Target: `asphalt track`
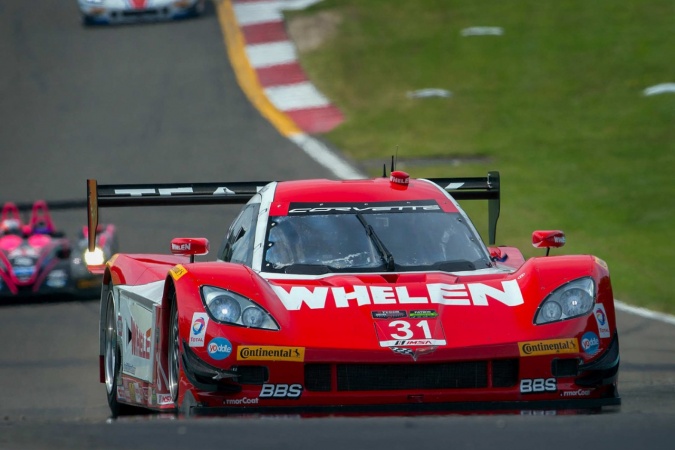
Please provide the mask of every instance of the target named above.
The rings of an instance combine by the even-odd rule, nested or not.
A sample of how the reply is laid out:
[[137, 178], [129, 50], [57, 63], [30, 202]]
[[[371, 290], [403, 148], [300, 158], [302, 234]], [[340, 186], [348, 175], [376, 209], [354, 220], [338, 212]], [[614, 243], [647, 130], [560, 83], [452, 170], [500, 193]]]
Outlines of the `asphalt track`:
[[[87, 177], [107, 183], [255, 180], [334, 177], [286, 139], [253, 108], [238, 86], [227, 56], [220, 27], [212, 8], [205, 18], [177, 23], [95, 29], [81, 28], [75, 2], [58, 0], [3, 0], [0, 4], [0, 202], [83, 198]], [[251, 449], [399, 449], [422, 448], [673, 449], [675, 440], [675, 326], [620, 312], [619, 319], [622, 364], [619, 384], [624, 403], [618, 411], [594, 415], [505, 415], [356, 418], [239, 417], [186, 420], [153, 416], [110, 421], [103, 386], [98, 381], [98, 301], [92, 301], [3, 306], [0, 314], [0, 449], [103, 448], [176, 449], [221, 447]], [[234, 213], [213, 207], [169, 208], [103, 210], [101, 219], [118, 224], [123, 251], [167, 252], [170, 238], [179, 235], [206, 235], [216, 249]], [[72, 232], [85, 221], [84, 210], [55, 214], [62, 229]]]

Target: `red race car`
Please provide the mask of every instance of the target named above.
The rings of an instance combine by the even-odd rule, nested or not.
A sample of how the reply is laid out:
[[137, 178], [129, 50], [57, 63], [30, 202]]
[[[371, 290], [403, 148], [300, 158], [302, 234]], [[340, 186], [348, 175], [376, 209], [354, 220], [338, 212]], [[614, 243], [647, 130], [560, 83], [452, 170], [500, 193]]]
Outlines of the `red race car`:
[[517, 248], [486, 246], [457, 200], [488, 200], [490, 245], [494, 245], [500, 198], [500, 177], [496, 171], [483, 178], [411, 179], [405, 172], [393, 171], [389, 177], [347, 181], [313, 180], [260, 183], [206, 183], [143, 185], [100, 185], [88, 179], [89, 236], [93, 247], [99, 207], [245, 203], [213, 260], [195, 261], [195, 256], [208, 254], [207, 238], [177, 237], [170, 244], [171, 254], [117, 254], [104, 265], [92, 269], [103, 274], [100, 316], [100, 375], [113, 416], [137, 411], [136, 407], [169, 412], [231, 414], [265, 413], [322, 414], [431, 413], [483, 411], [542, 411], [596, 410], [621, 404], [617, 389], [619, 350], [612, 290], [606, 263], [591, 255], [547, 256], [550, 248], [563, 246], [566, 236], [560, 231], [535, 231], [532, 244], [546, 249], [546, 255], [526, 260]]

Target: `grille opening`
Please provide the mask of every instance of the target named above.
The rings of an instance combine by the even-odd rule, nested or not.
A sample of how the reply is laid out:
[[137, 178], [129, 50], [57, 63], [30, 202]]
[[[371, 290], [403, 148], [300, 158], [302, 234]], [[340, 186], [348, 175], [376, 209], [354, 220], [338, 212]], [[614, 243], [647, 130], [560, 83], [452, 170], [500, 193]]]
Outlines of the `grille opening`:
[[261, 385], [269, 380], [269, 369], [265, 366], [234, 366], [230, 369], [238, 374], [237, 382], [241, 384], [248, 384]]
[[492, 386], [498, 388], [503, 388], [515, 386], [518, 382], [519, 368], [519, 359], [509, 359], [507, 360], [496, 360], [492, 361]]
[[574, 376], [578, 375], [578, 370], [579, 362], [578, 358], [559, 358], [552, 361], [552, 373], [554, 377], [559, 377]]
[[307, 364], [305, 367], [305, 389], [309, 391], [326, 392], [331, 390], [331, 364]]
[[487, 372], [487, 362], [483, 361], [477, 362], [468, 362], [433, 364], [384, 364], [380, 365], [372, 364], [355, 364], [351, 365], [343, 364], [337, 365], [337, 391], [390, 390], [421, 389], [443, 389], [488, 387]]
[[517, 385], [519, 372], [519, 363], [517, 359], [504, 360], [421, 364], [305, 364], [305, 389], [309, 391], [324, 392], [331, 391], [331, 376], [335, 370], [337, 381], [337, 391], [370, 391], [424, 389], [462, 389], [485, 388], [489, 386], [488, 366], [492, 363], [492, 387], [498, 388], [511, 387]]
[[155, 9], [147, 9], [145, 10], [123, 11], [122, 10], [122, 15], [125, 17], [154, 17], [159, 15], [160, 11]]

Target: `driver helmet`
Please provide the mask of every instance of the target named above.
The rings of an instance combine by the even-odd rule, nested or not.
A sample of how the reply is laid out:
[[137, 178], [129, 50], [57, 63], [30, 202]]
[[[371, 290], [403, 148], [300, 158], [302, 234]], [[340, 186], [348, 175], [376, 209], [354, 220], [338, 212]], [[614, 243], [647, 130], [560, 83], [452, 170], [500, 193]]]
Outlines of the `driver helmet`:
[[52, 233], [53, 231], [49, 225], [45, 222], [43, 221], [39, 221], [41, 222], [36, 223], [33, 228], [33, 234], [44, 234], [48, 235]]
[[20, 222], [16, 219], [5, 219], [0, 225], [0, 231], [2, 235], [9, 235], [11, 234], [16, 235], [20, 235], [22, 234], [21, 230], [21, 226]]

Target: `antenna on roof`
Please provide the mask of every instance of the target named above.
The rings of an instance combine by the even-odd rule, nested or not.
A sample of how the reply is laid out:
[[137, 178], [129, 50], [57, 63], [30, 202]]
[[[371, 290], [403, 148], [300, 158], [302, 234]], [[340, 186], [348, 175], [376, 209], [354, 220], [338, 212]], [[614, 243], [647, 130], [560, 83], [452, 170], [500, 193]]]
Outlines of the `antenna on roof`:
[[392, 173], [395, 169], [395, 167], [397, 160], [398, 150], [399, 146], [397, 144], [396, 149], [396, 151], [394, 155], [392, 155], [391, 166], [391, 171]]
[[387, 177], [386, 170], [386, 163], [384, 163], [383, 166], [383, 173], [382, 177], [386, 178]]

